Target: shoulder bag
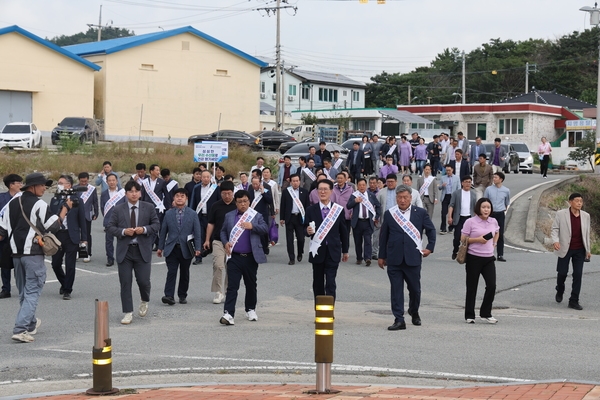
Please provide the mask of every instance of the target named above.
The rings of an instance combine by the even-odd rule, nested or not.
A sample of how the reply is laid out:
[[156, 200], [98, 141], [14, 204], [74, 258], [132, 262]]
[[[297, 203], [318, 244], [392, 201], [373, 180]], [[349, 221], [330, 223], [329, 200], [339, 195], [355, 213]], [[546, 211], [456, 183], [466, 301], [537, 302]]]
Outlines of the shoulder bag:
[[466, 239], [460, 241], [460, 243], [456, 258], [456, 260], [459, 264], [463, 264], [466, 262], [466, 258], [468, 249], [469, 241], [468, 243], [469, 238], [468, 236], [464, 238]]
[[38, 236], [37, 237], [38, 243], [46, 256], [52, 256], [57, 253], [61, 245], [61, 243], [55, 235], [49, 232], [42, 234], [37, 227], [33, 225], [27, 216], [25, 215], [22, 204], [21, 197], [19, 197], [19, 202], [23, 216], [30, 226], [35, 232]]

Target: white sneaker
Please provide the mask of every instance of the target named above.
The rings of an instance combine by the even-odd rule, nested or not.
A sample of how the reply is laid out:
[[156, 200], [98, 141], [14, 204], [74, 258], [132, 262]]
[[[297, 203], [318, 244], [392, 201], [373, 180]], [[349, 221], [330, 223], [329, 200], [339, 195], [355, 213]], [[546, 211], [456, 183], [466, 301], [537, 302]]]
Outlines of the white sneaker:
[[221, 318], [220, 321], [221, 324], [226, 325], [234, 325], [234, 319], [226, 310], [224, 314]]
[[18, 341], [25, 343], [33, 342], [34, 341], [34, 337], [29, 333], [26, 331], [20, 333], [12, 335], [12, 339]]
[[495, 324], [499, 321], [496, 318], [492, 317], [480, 317], [481, 319], [486, 321], [491, 324]]
[[121, 321], [121, 324], [127, 325], [131, 323], [133, 318], [133, 313], [131, 312], [127, 313], [126, 313]]
[[249, 321], [257, 321], [258, 318], [256, 313], [255, 310], [249, 310], [246, 314]]
[[473, 324], [475, 323], [475, 319], [466, 319], [466, 323], [469, 324]]
[[217, 292], [213, 300], [213, 304], [220, 304], [225, 298], [225, 297], [221, 292]]
[[83, 259], [84, 264], [85, 263], [89, 263], [91, 261], [91, 257], [87, 257]]
[[37, 318], [36, 325], [34, 329], [32, 331], [28, 332], [30, 335], [34, 335], [36, 334], [38, 329], [41, 325], [41, 319], [39, 318]]
[[147, 313], [148, 309], [148, 302], [142, 301], [141, 302], [139, 308], [139, 316], [141, 317], [145, 317]]

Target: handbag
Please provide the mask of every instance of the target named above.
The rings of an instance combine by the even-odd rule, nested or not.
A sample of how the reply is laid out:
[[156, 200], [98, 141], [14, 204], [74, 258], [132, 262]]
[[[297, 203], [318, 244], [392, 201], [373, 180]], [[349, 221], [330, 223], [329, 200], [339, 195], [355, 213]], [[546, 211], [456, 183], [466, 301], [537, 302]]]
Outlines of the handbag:
[[269, 237], [271, 242], [277, 243], [278, 241], [278, 225], [273, 217], [272, 219], [271, 217], [271, 224], [269, 230]]
[[460, 243], [456, 258], [456, 260], [459, 264], [463, 264], [466, 262], [466, 258], [468, 249], [469, 241], [468, 243], [469, 238], [468, 236], [464, 238], [466, 239], [460, 241]]
[[19, 203], [21, 208], [22, 214], [24, 218], [37, 235], [38, 244], [42, 248], [44, 255], [48, 256], [52, 256], [57, 253], [61, 245], [61, 243], [55, 235], [49, 232], [42, 234], [37, 227], [33, 225], [27, 216], [25, 215], [22, 204], [21, 197], [19, 197]]

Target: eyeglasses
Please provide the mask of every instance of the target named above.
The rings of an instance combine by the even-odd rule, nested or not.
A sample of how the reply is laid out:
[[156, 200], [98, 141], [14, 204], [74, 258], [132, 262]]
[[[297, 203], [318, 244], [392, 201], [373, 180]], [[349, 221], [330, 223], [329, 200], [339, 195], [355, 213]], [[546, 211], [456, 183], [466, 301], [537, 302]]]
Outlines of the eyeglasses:
[[320, 192], [324, 192], [329, 191], [332, 189], [326, 188], [318, 188], [319, 193]]
[[239, 199], [235, 201], [237, 202], [235, 203], [240, 204], [249, 203], [249, 200], [247, 199]]

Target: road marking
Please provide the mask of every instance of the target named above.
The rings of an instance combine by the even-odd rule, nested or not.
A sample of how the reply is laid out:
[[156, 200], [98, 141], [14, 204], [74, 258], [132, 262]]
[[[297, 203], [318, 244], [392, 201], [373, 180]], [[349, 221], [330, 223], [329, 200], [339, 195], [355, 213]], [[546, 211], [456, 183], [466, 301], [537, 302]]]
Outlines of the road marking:
[[[240, 370], [258, 370], [273, 371], [285, 369], [286, 370], [315, 370], [315, 363], [261, 359], [228, 358], [222, 357], [186, 356], [152, 354], [156, 357], [180, 359], [241, 362], [264, 363], [276, 364], [278, 365], [260, 366], [253, 365], [243, 366], [201, 367], [169, 368], [137, 370], [113, 371], [113, 375], [125, 375], [172, 372], [209, 371]], [[391, 373], [429, 377], [463, 380], [494, 381], [495, 382], [531, 382], [531, 380], [515, 378], [486, 375], [477, 375], [418, 370], [364, 366], [336, 364], [332, 364], [332, 370], [340, 372], [364, 372]], [[39, 349], [43, 351], [89, 354], [89, 351], [70, 350], [60, 349], [47, 349]], [[122, 356], [135, 356], [144, 357], [148, 354], [130, 353], [118, 353]], [[84, 378], [92, 376], [89, 372], [81, 374], [75, 374], [72, 376]]]
[[[113, 271], [105, 273], [97, 272], [77, 267], [76, 268], [77, 271], [86, 272], [92, 274], [104, 276], [114, 275], [118, 273], [118, 271]], [[47, 280], [46, 283], [55, 282], [57, 282], [57, 280]], [[43, 260], [47, 263], [51, 264], [51, 260], [44, 259], [46, 260]], [[60, 266], [65, 267], [64, 263]]]
[[[4, 381], [0, 382], [0, 385], [5, 385], [18, 383], [22, 383], [25, 381], [19, 380], [12, 380], [10, 381]], [[45, 381], [45, 379], [43, 378], [30, 378], [32, 379], [28, 379], [24, 382], [34, 382]]]

